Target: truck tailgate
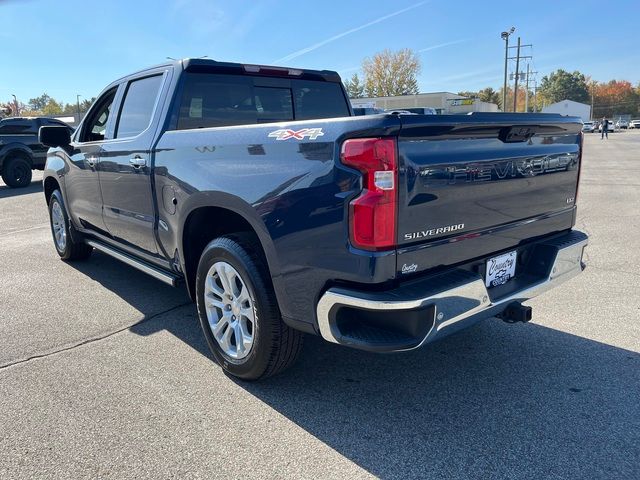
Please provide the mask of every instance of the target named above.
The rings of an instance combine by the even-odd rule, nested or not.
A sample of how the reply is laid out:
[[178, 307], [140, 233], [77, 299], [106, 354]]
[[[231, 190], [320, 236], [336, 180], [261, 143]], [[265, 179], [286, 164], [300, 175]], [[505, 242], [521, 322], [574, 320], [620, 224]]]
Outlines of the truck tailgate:
[[568, 229], [573, 226], [581, 147], [581, 121], [576, 118], [539, 114], [500, 114], [449, 116], [401, 116], [402, 126], [398, 139], [398, 151], [400, 160], [398, 204], [398, 255], [397, 268], [399, 273], [414, 273], [435, 267], [451, 265], [514, 247], [534, 238]]

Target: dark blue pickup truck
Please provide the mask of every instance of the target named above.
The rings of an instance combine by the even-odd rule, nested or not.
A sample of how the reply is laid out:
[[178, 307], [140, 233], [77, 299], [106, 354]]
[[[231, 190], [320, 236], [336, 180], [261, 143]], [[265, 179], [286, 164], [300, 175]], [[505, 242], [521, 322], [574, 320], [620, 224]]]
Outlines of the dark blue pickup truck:
[[582, 147], [581, 122], [576, 118], [535, 114], [391, 115], [353, 116], [348, 99], [336, 72], [225, 63], [204, 59], [188, 59], [151, 68], [115, 81], [104, 90], [72, 137], [64, 127], [41, 127], [39, 140], [51, 147], [43, 180], [56, 251], [65, 260], [85, 259], [96, 248], [169, 284], [184, 283], [197, 306], [204, 334], [218, 363], [230, 374], [245, 379], [258, 379], [281, 371], [297, 359], [304, 333], [316, 334], [331, 342], [380, 353], [411, 350], [488, 317], [498, 316], [509, 322], [530, 320], [532, 310], [521, 303], [580, 273], [587, 236], [574, 229]]

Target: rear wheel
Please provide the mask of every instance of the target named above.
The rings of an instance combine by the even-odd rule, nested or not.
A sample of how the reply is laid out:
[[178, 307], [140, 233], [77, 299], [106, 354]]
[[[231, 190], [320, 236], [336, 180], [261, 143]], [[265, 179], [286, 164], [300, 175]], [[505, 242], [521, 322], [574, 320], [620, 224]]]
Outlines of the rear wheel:
[[59, 256], [64, 260], [79, 260], [88, 258], [93, 250], [90, 246], [78, 240], [78, 234], [72, 231], [72, 226], [67, 215], [61, 193], [56, 189], [51, 195], [49, 202], [49, 211], [51, 230], [56, 250]]
[[199, 263], [196, 281], [197, 307], [202, 328], [209, 346], [216, 360], [228, 374], [247, 380], [255, 380], [279, 373], [294, 363], [302, 347], [303, 334], [287, 326], [282, 321], [267, 268], [253, 239], [247, 235], [232, 235], [214, 239], [205, 247]]
[[22, 157], [13, 157], [6, 160], [3, 165], [2, 174], [2, 178], [5, 184], [14, 188], [20, 188], [28, 186], [31, 182], [32, 178], [32, 171], [30, 162], [26, 159]]

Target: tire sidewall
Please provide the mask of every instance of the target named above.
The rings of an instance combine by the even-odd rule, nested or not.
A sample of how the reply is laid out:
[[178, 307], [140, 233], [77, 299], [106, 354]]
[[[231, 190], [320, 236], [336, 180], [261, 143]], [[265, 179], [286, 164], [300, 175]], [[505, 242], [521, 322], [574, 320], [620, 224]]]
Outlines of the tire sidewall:
[[[266, 317], [271, 313], [267, 311], [269, 302], [264, 282], [260, 277], [259, 266], [252, 261], [249, 265], [240, 254], [244, 249], [236, 242], [231, 243], [222, 241], [227, 239], [216, 239], [206, 246], [199, 262], [196, 280], [196, 300], [198, 313], [202, 329], [208, 344], [216, 360], [227, 373], [240, 378], [253, 379], [260, 377], [267, 368], [270, 355], [273, 335], [270, 323]], [[233, 266], [240, 275], [248, 290], [254, 306], [254, 317], [253, 332], [254, 340], [250, 353], [244, 358], [239, 360], [231, 358], [224, 353], [212, 333], [204, 306], [204, 284], [208, 272], [212, 265], [219, 261], [224, 261]]]
[[[15, 188], [20, 188], [28, 186], [31, 182], [32, 178], [32, 171], [30, 162], [25, 158], [18, 156], [8, 158], [4, 161], [3, 170], [3, 179], [8, 186]], [[25, 175], [20, 182], [16, 178], [16, 169], [22, 166], [25, 170]]]
[[[61, 194], [59, 190], [55, 190], [50, 197], [48, 208], [49, 212], [50, 228], [55, 249], [59, 256], [63, 259], [67, 259], [70, 254], [70, 244], [71, 240], [69, 228], [69, 221]], [[61, 209], [64, 220], [66, 232], [66, 238], [65, 249], [62, 251], [58, 248], [53, 227], [52, 212], [53, 206], [56, 202], [59, 204]]]

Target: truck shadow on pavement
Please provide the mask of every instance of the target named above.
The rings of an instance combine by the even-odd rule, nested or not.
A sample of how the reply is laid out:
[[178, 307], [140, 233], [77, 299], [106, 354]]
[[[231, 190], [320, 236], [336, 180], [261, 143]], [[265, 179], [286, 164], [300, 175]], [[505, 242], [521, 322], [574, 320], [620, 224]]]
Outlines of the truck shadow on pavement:
[[[640, 478], [640, 354], [534, 324], [507, 325], [497, 320], [489, 320], [415, 352], [393, 355], [376, 355], [333, 345], [309, 335], [299, 362], [287, 372], [262, 382], [252, 383], [230, 380], [369, 473], [382, 478]], [[101, 254], [77, 267], [144, 313], [146, 319], [129, 330], [143, 337], [165, 329], [203, 355], [211, 358], [197, 319], [195, 306], [182, 309], [179, 315], [170, 313], [189, 301], [184, 289], [171, 289]]]
[[[508, 326], [495, 318], [414, 352], [395, 355], [377, 355], [333, 345], [309, 335], [299, 362], [287, 372], [259, 383], [233, 382], [372, 475], [383, 478], [640, 478], [640, 354], [534, 324]], [[194, 307], [192, 318], [179, 320], [164, 316], [131, 329], [144, 336], [164, 328], [210, 359], [210, 354], [201, 333]]]
[[238, 384], [332, 448], [374, 475], [383, 478], [604, 478], [640, 478], [640, 354], [533, 324], [508, 326], [497, 320], [488, 321], [415, 352], [396, 355], [376, 355], [335, 346], [316, 338], [309, 338], [300, 361], [294, 369], [264, 383]]
[[41, 192], [43, 191], [42, 180], [34, 180], [28, 186], [21, 188], [12, 188], [7, 186], [3, 184], [0, 184], [0, 199], [35, 193]]

